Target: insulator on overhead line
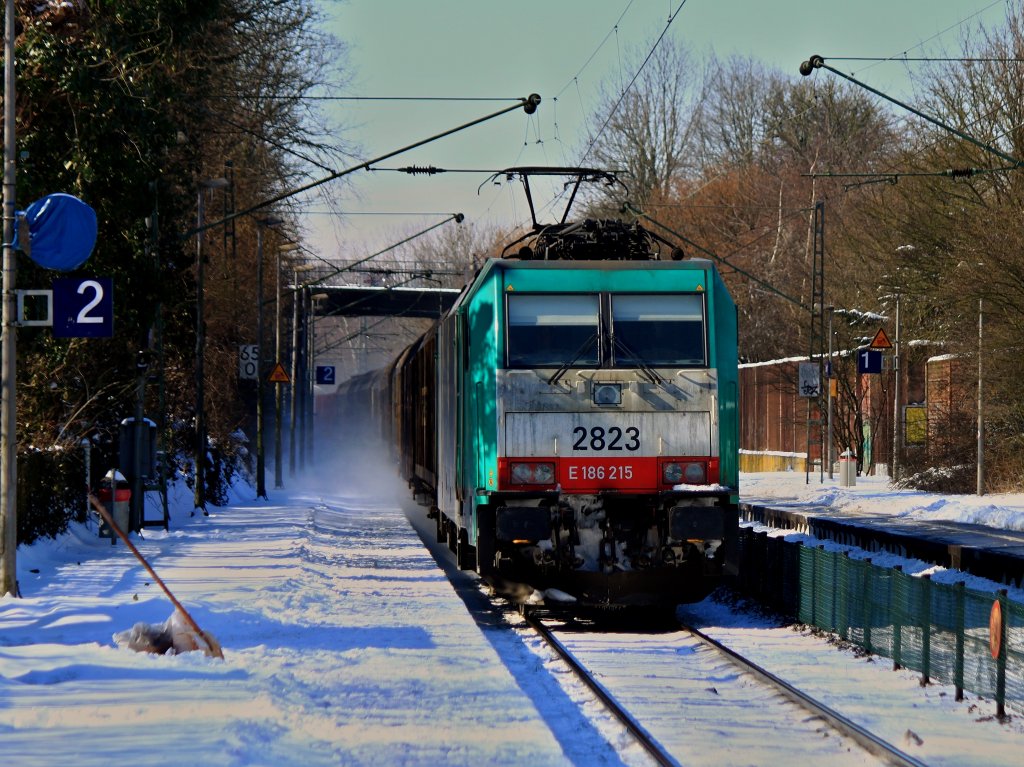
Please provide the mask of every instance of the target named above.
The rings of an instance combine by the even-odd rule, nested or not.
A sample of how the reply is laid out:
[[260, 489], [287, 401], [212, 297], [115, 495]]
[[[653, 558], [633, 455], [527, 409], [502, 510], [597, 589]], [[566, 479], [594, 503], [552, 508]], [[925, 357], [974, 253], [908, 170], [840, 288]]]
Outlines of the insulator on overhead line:
[[400, 172], [403, 172], [412, 175], [433, 175], [441, 173], [445, 171], [434, 166], [417, 166], [413, 165], [396, 169]]
[[809, 59], [801, 63], [799, 69], [801, 75], [805, 76], [809, 76], [815, 68], [819, 68], [823, 66], [824, 60], [820, 55], [812, 55]]

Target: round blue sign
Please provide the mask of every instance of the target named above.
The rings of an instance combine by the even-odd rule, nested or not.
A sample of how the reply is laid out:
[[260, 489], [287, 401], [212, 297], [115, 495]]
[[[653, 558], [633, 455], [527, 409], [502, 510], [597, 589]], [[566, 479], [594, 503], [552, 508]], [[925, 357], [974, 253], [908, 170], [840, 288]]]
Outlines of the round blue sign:
[[[97, 238], [97, 220], [95, 212], [91, 207], [72, 195], [55, 192], [31, 204], [23, 214], [29, 229], [29, 248], [24, 249], [36, 263], [45, 268], [63, 271], [73, 270], [85, 262], [91, 254]], [[16, 248], [20, 247], [16, 234], [14, 244]]]

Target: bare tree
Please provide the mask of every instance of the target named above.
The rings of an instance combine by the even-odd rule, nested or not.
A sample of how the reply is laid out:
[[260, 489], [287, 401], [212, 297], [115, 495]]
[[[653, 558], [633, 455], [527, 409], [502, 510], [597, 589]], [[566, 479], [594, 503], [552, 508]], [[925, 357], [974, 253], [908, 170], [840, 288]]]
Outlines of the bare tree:
[[777, 71], [768, 69], [763, 63], [753, 58], [734, 56], [722, 61], [712, 57], [708, 67], [706, 94], [699, 116], [698, 129], [700, 144], [700, 163], [703, 170], [733, 165], [751, 165], [762, 161], [765, 155], [765, 148], [770, 140], [768, 123], [769, 103], [781, 90], [783, 75]]
[[[901, 170], [907, 171], [896, 186], [881, 188], [873, 197], [876, 224], [874, 236], [885, 256], [885, 286], [903, 295], [904, 326], [910, 337], [941, 338], [950, 353], [958, 355], [962, 370], [976, 371], [980, 352], [984, 371], [987, 475], [1004, 488], [1019, 487], [1023, 462], [1024, 404], [1019, 385], [1020, 350], [1024, 347], [1024, 179], [1014, 160], [1024, 158], [1024, 14], [1021, 3], [1011, 3], [1003, 25], [966, 31], [956, 52], [929, 66], [917, 84], [915, 106], [953, 127], [958, 134], [922, 124], [909, 139]], [[959, 401], [969, 423], [976, 415], [973, 396]], [[959, 450], [958, 462], [973, 464], [971, 450]], [[979, 312], [983, 312], [983, 336], [979, 344]], [[964, 413], [949, 413], [952, 424]], [[954, 461], [954, 450], [943, 460]], [[957, 169], [952, 179], [947, 169]]]
[[633, 51], [628, 58], [627, 72], [639, 72], [633, 82], [624, 84], [618, 78], [606, 80], [601, 86], [598, 108], [591, 117], [587, 143], [581, 154], [581, 164], [624, 170], [632, 201], [642, 207], [653, 198], [666, 195], [674, 181], [683, 176], [695, 172], [698, 141], [695, 118], [703, 99], [704, 89], [702, 74], [682, 42], [666, 37], [645, 63], [649, 50]]

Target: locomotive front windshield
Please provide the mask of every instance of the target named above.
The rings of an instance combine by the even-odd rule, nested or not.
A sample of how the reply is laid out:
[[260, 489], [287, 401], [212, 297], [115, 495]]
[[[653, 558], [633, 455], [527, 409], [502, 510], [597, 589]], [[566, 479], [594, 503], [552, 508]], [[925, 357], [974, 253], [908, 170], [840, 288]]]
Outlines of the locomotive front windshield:
[[705, 362], [703, 296], [691, 294], [677, 294], [645, 295], [612, 295], [611, 308], [613, 333], [611, 347], [613, 367], [626, 367], [644, 365], [653, 367], [670, 366], [703, 366]]
[[547, 294], [507, 294], [507, 365], [511, 368], [546, 367], [601, 367], [608, 368], [698, 366], [707, 365], [703, 294]]
[[574, 365], [596, 367], [599, 361], [599, 342], [598, 335], [599, 297], [595, 295], [544, 294], [540, 295], [510, 295], [508, 303], [508, 367], [557, 367], [575, 359]]

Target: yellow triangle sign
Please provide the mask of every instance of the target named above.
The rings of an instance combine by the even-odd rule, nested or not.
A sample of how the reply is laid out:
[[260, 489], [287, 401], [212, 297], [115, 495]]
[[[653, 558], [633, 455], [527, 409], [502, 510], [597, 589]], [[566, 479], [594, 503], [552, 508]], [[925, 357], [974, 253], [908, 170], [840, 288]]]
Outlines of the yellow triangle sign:
[[278, 362], [268, 377], [268, 381], [274, 383], [290, 383], [290, 379], [282, 364]]
[[892, 349], [893, 346], [883, 329], [879, 328], [870, 345], [870, 348], [875, 349]]

